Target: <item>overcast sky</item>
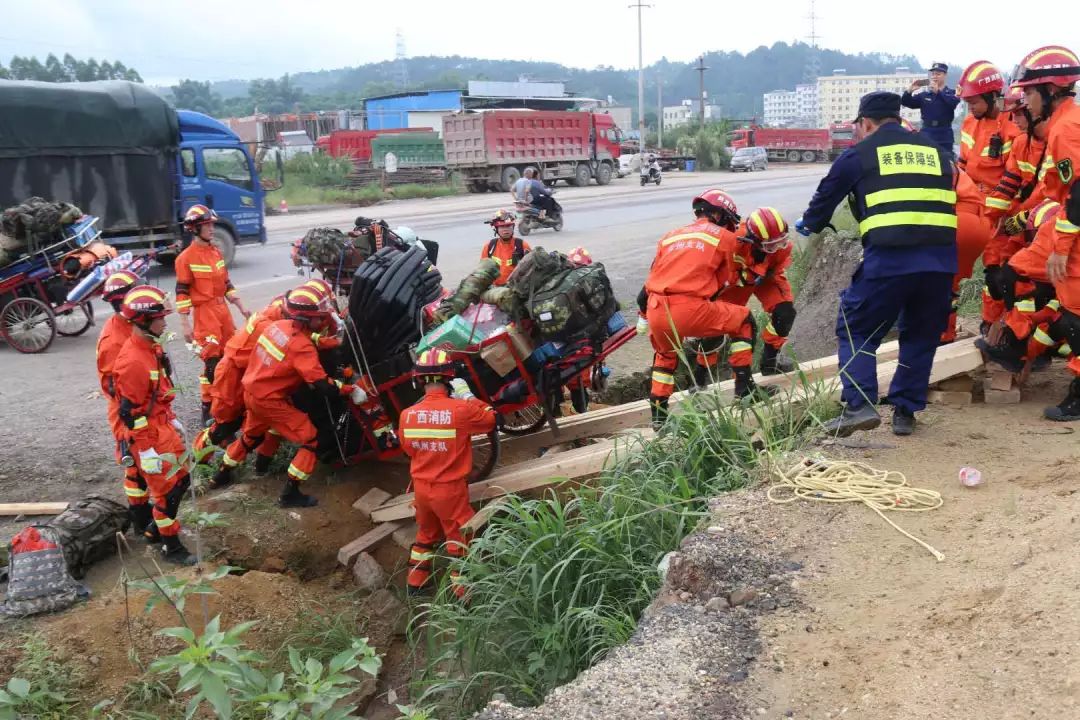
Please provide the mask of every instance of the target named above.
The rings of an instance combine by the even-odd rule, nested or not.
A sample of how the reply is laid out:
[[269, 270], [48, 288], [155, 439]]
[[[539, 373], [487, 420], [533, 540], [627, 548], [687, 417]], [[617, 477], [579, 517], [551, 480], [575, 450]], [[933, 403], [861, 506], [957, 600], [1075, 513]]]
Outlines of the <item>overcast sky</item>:
[[[403, 31], [408, 55], [454, 55], [555, 61], [588, 69], [600, 65], [637, 67], [637, 19], [627, 0], [313, 0], [0, 0], [0, 61], [6, 65], [13, 54], [45, 56], [50, 52], [119, 60], [137, 69], [149, 83], [168, 84], [182, 77], [204, 80], [279, 76], [286, 72], [338, 68], [394, 58], [396, 30]], [[1028, 51], [1044, 44], [1072, 41], [1080, 21], [1080, 2], [1052, 2], [1053, 24], [1036, 22], [1017, 25], [1033, 32], [1004, 32], [1022, 4], [997, 0], [970, 2], [852, 2], [848, 0], [816, 0], [820, 46], [852, 52], [914, 53], [924, 65], [940, 58], [963, 64], [986, 57], [1007, 72]], [[748, 51], [763, 44], [804, 39], [810, 34], [810, 0], [647, 0], [653, 7], [644, 9], [644, 64], [664, 56], [672, 60], [691, 60], [703, 51]], [[1054, 28], [1070, 31], [1053, 37]]]

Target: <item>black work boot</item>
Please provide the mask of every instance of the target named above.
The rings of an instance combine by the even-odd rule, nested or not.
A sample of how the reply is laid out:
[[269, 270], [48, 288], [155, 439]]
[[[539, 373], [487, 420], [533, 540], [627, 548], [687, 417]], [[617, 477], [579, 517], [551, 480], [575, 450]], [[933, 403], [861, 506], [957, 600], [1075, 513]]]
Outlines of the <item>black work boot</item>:
[[256, 477], [265, 477], [269, 472], [269, 470], [273, 457], [259, 454], [256, 454], [253, 470]]
[[312, 496], [302, 493], [299, 488], [299, 483], [294, 480], [287, 480], [279, 497], [279, 506], [285, 508], [293, 507], [298, 508], [312, 507], [318, 504], [318, 500]]
[[990, 345], [987, 339], [982, 337], [976, 339], [974, 345], [980, 349], [987, 360], [997, 363], [1007, 370], [1015, 373], [1020, 372], [1024, 369], [1027, 343], [1017, 338], [1010, 328], [1003, 329], [1001, 340], [997, 345]]
[[765, 344], [763, 350], [760, 366], [760, 373], [765, 376], [777, 375], [783, 372], [778, 362], [779, 356], [779, 350], [770, 345]]
[[1031, 366], [1031, 372], [1042, 372], [1050, 369], [1054, 353], [1052, 350], [1048, 350], [1036, 357]]
[[766, 399], [777, 392], [777, 388], [770, 386], [758, 386], [753, 379], [752, 368], [748, 366], [732, 368], [735, 381], [734, 394], [737, 399], [748, 398], [753, 401]]
[[691, 394], [703, 390], [709, 386], [712, 382], [711, 372], [710, 368], [699, 363], [695, 363], [693, 367], [692, 376], [694, 385], [688, 389]]
[[170, 564], [188, 566], [196, 564], [196, 557], [190, 553], [180, 540], [178, 536], [165, 536], [162, 541], [162, 555], [164, 560]]
[[659, 432], [666, 422], [668, 415], [668, 398], [650, 397], [649, 402], [651, 414], [651, 421], [653, 430]]
[[222, 488], [232, 483], [234, 479], [233, 473], [234, 471], [233, 467], [221, 466], [214, 475], [208, 484], [208, 489], [214, 490]]
[[823, 429], [825, 433], [839, 437], [846, 437], [857, 431], [874, 429], [881, 424], [881, 419], [875, 408], [868, 403], [854, 409], [847, 405], [840, 416], [824, 424]]
[[1047, 419], [1059, 422], [1066, 422], [1080, 420], [1080, 377], [1073, 379], [1070, 384], [1068, 393], [1065, 399], [1058, 405], [1044, 409], [1044, 415]]
[[901, 436], [908, 436], [912, 434], [914, 430], [916, 422], [914, 414], [903, 408], [898, 406], [894, 406], [892, 421], [892, 431], [894, 435]]
[[135, 533], [143, 533], [153, 521], [151, 508], [149, 504], [144, 504], [140, 505], [128, 505], [128, 513], [132, 522], [132, 526]]
[[203, 427], [208, 427], [212, 424], [211, 409], [211, 403], [203, 402], [201, 406], [201, 421]]

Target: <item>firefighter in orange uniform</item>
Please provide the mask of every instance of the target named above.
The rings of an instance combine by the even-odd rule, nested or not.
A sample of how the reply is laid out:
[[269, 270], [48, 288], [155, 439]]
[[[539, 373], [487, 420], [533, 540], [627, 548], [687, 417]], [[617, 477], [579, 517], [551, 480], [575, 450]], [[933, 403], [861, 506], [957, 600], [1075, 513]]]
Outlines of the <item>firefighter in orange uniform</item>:
[[[108, 405], [107, 417], [115, 440], [115, 455], [117, 464], [124, 466], [124, 456], [130, 457], [127, 445], [127, 430], [120, 418], [114, 371], [116, 359], [132, 333], [133, 325], [121, 315], [123, 298], [131, 288], [139, 284], [139, 276], [126, 270], [113, 272], [105, 281], [102, 294], [103, 299], [114, 307], [115, 314], [106, 321], [99, 337], [96, 349], [96, 357], [100, 386]], [[152, 521], [147, 486], [135, 463], [125, 466], [124, 488], [133, 524], [139, 534], [144, 532]]]
[[940, 342], [946, 344], [956, 340], [958, 302], [961, 281], [971, 276], [975, 263], [983, 253], [994, 231], [994, 225], [987, 219], [984, 207], [985, 198], [971, 178], [965, 173], [957, 171], [954, 175], [954, 187], [956, 195], [957, 237], [957, 260], [958, 272], [953, 276], [951, 306], [946, 328], [941, 335]]
[[751, 368], [756, 329], [750, 308], [717, 299], [733, 278], [738, 239], [735, 233], [740, 220], [734, 200], [721, 189], [709, 189], [693, 199], [692, 206], [697, 219], [694, 223], [667, 233], [660, 241], [644, 287], [637, 300], [642, 314], [637, 331], [648, 331], [654, 351], [650, 403], [654, 427], [661, 427], [667, 415], [668, 400], [674, 391], [674, 376], [678, 363], [678, 351], [685, 337], [702, 338], [694, 371], [695, 386], [703, 387], [708, 383], [711, 368], [715, 366], [725, 335], [732, 338], [729, 361], [735, 377], [735, 393], [738, 398], [748, 396], [756, 390]]
[[[215, 369], [223, 354], [225, 345], [235, 331], [233, 320], [225, 301], [235, 305], [244, 317], [248, 314], [233, 287], [221, 253], [213, 244], [214, 224], [218, 215], [204, 205], [193, 205], [184, 216], [184, 229], [194, 235], [191, 245], [179, 254], [175, 261], [177, 309], [181, 315], [184, 337], [187, 342], [194, 343], [204, 364], [204, 372], [200, 377], [203, 426], [210, 422], [212, 397], [210, 389], [213, 382]], [[194, 329], [189, 318], [194, 313]]]
[[769, 206], [754, 210], [740, 228], [740, 240], [735, 257], [735, 278], [733, 284], [721, 293], [720, 300], [745, 307], [753, 295], [771, 319], [762, 334], [764, 344], [760, 370], [763, 375], [777, 375], [784, 370], [779, 354], [786, 342], [796, 316], [793, 293], [785, 271], [790, 266], [792, 251], [788, 235], [789, 227], [779, 211]]
[[125, 427], [127, 441], [139, 472], [149, 489], [153, 524], [142, 529], [150, 542], [161, 541], [164, 560], [178, 564], [194, 564], [194, 558], [180, 541], [179, 506], [190, 483], [183, 429], [171, 407], [175, 393], [171, 376], [171, 364], [159, 340], [166, 327], [165, 318], [169, 311], [163, 290], [149, 285], [138, 285], [125, 294], [120, 313], [134, 328], [116, 359], [113, 372], [119, 416]]
[[[974, 182], [977, 189], [985, 200], [1001, 182], [1015, 139], [1021, 131], [998, 106], [998, 101], [1005, 89], [1005, 80], [998, 68], [990, 62], [981, 60], [973, 63], [963, 71], [957, 93], [967, 104], [969, 112], [961, 128], [959, 166]], [[1002, 290], [1000, 279], [1001, 267], [1022, 245], [1011, 241], [1008, 235], [1000, 233], [990, 238], [983, 253], [985, 282], [983, 301], [984, 330], [1003, 315]]]
[[[1038, 192], [1062, 205], [1052, 231], [1052, 251], [1046, 262], [1047, 277], [1054, 285], [1057, 298], [1061, 305], [1060, 332], [1074, 350], [1080, 349], [1080, 219], [1080, 185], [1076, 181], [1076, 172], [1080, 162], [1080, 108], [1074, 100], [1076, 82], [1080, 79], [1080, 60], [1074, 52], [1061, 46], [1047, 46], [1035, 50], [1020, 62], [1015, 84], [1022, 88], [1032, 117], [1047, 123], [1047, 145]], [[1067, 396], [1059, 405], [1044, 409], [1047, 419], [1058, 421], [1080, 420], [1080, 359], [1074, 355], [1067, 366], [1073, 377]]]
[[330, 380], [320, 362], [315, 334], [332, 326], [334, 313], [330, 294], [305, 284], [289, 292], [285, 299], [285, 319], [267, 324], [260, 336], [242, 380], [246, 413], [240, 437], [227, 447], [221, 468], [212, 479], [215, 488], [231, 483], [233, 470], [271, 433], [300, 446], [288, 467], [287, 479], [279, 500], [281, 507], [311, 507], [318, 503], [316, 499], [300, 491], [300, 483], [309, 477], [317, 462], [316, 447], [317, 431], [307, 414], [296, 408], [290, 398], [301, 385], [307, 384], [327, 396], [338, 394], [351, 397], [354, 403], [363, 404], [368, 398], [359, 387]]
[[[424, 385], [424, 397], [401, 414], [399, 425], [403, 449], [411, 459], [411, 476], [414, 484], [417, 533], [410, 555], [407, 583], [409, 594], [422, 592], [431, 577], [433, 558], [437, 545], [445, 540], [448, 554], [454, 558], [463, 557], [468, 541], [461, 529], [475, 513], [469, 504], [468, 477], [472, 468], [472, 435], [490, 433], [495, 428], [497, 416], [493, 409], [473, 396], [464, 380], [454, 378], [454, 368], [446, 352], [437, 348], [425, 351], [418, 358], [414, 374]], [[466, 593], [456, 570], [451, 573], [452, 591], [460, 598]]]
[[498, 210], [493, 217], [485, 222], [493, 227], [495, 237], [488, 241], [481, 252], [481, 260], [491, 258], [497, 261], [500, 267], [500, 275], [492, 284], [498, 286], [505, 285], [510, 275], [524, 256], [531, 248], [528, 243], [513, 234], [516, 222], [514, 213], [506, 210]]
[[1031, 115], [1021, 88], [1011, 84], [1004, 97], [1004, 108], [1021, 132], [1015, 139], [1000, 182], [985, 199], [985, 213], [992, 224], [997, 225], [1003, 218], [1012, 218], [1003, 228], [1011, 237], [1025, 233], [1026, 213], [1043, 199], [1034, 193], [1038, 182], [1038, 170], [1045, 156], [1047, 124], [1034, 119]]

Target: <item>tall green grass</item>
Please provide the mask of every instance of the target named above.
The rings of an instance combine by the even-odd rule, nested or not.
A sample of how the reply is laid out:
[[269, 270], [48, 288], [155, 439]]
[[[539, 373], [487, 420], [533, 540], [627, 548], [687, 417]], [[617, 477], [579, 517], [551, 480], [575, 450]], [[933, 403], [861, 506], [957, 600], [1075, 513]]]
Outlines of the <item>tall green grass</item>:
[[422, 649], [427, 662], [416, 683], [421, 704], [437, 704], [442, 718], [463, 717], [483, 706], [494, 691], [503, 693], [515, 704], [537, 705], [546, 692], [566, 682], [632, 636], [639, 617], [662, 584], [656, 565], [688, 535], [707, 512], [706, 498], [747, 485], [765, 471], [775, 455], [798, 447], [802, 433], [834, 412], [823, 386], [803, 383], [809, 402], [734, 407], [710, 393], [700, 393], [685, 401], [658, 438], [647, 442], [639, 437], [630, 441], [593, 484], [548, 493], [543, 499], [507, 498], [505, 511], [493, 518], [484, 535], [474, 541], [466, 558], [456, 563], [468, 583], [469, 602], [456, 601], [444, 585], [431, 603], [422, 607], [411, 628], [412, 638]]

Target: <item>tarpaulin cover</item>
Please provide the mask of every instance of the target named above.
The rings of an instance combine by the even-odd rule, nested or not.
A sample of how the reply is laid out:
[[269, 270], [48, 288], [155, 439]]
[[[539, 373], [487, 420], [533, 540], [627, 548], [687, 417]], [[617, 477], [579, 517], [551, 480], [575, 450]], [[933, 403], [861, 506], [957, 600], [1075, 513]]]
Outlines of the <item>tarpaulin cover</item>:
[[179, 141], [178, 115], [168, 102], [141, 84], [118, 81], [86, 83], [52, 83], [0, 81], [0, 208], [14, 205], [33, 195], [74, 203], [88, 213], [101, 217], [103, 230], [148, 228], [174, 222], [175, 155]]

